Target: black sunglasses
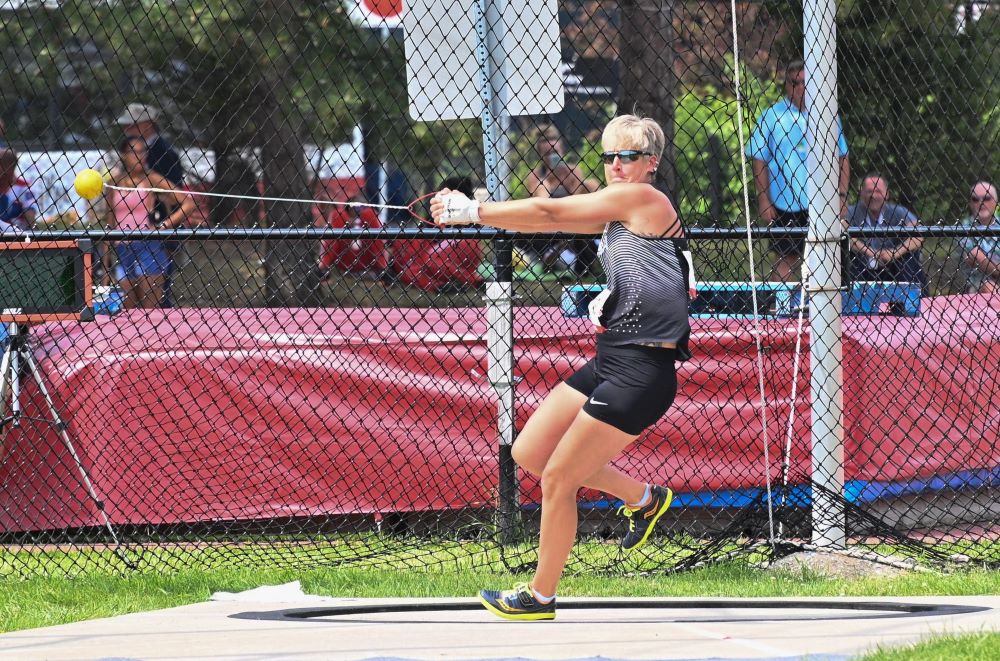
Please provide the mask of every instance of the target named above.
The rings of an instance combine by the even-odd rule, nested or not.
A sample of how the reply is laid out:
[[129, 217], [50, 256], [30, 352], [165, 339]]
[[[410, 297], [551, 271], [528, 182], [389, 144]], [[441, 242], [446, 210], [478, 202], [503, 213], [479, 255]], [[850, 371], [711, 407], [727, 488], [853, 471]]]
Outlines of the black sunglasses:
[[622, 151], [604, 152], [600, 155], [604, 163], [609, 165], [613, 163], [615, 158], [617, 157], [624, 163], [636, 162], [641, 156], [652, 156], [653, 154], [647, 151], [631, 150], [620, 150]]
[[987, 194], [982, 196], [972, 195], [970, 197], [970, 201], [974, 202], [978, 202], [989, 201], [993, 199], [992, 195]]

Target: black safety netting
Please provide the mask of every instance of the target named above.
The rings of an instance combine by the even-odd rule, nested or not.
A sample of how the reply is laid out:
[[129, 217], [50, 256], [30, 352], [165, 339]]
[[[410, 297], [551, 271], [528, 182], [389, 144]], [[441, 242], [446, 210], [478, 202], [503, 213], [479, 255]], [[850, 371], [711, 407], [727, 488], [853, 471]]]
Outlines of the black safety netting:
[[678, 364], [679, 391], [672, 409], [613, 462], [621, 470], [674, 491], [673, 504], [648, 545], [628, 555], [618, 545], [627, 525], [616, 496], [584, 488], [578, 496], [579, 536], [567, 569], [611, 573], [671, 571], [722, 561], [763, 563], [798, 549], [843, 550], [882, 560], [945, 567], [1000, 564], [1000, 216], [996, 209], [1000, 168], [1000, 5], [986, 1], [680, 1], [532, 0], [522, 3], [374, 0], [8, 0], [0, 3], [0, 275], [0, 576], [243, 566], [475, 567], [524, 571], [535, 565], [541, 502], [540, 479], [514, 466], [510, 444], [549, 391], [595, 355], [595, 332], [586, 307], [604, 284], [600, 235], [516, 234], [476, 226], [441, 229], [429, 223], [428, 195], [447, 186], [483, 200], [584, 195], [606, 185], [601, 129], [615, 115], [636, 112], [659, 121], [667, 135], [655, 182], [679, 211], [693, 255], [698, 295], [690, 301], [692, 359]]

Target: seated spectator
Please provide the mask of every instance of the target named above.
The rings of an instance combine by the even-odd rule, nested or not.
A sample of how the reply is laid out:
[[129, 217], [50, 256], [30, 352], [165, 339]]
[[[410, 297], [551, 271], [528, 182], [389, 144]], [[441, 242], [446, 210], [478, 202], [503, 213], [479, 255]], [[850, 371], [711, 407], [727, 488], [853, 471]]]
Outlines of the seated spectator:
[[[962, 250], [962, 271], [967, 280], [969, 293], [994, 293], [1000, 291], [1000, 237], [967, 237], [960, 242]], [[1000, 227], [1000, 213], [998, 215], [997, 186], [985, 181], [979, 181], [971, 188], [969, 202], [970, 215], [962, 220], [962, 224], [973, 228]]]
[[[385, 241], [381, 239], [325, 239], [321, 240], [318, 268], [324, 281], [328, 279], [332, 266], [345, 273], [363, 274], [380, 280], [388, 265]], [[379, 229], [382, 225], [374, 208], [360, 205], [315, 205], [315, 226], [322, 227], [360, 229]], [[332, 199], [329, 193], [324, 185], [317, 193], [317, 199]], [[359, 191], [351, 198], [350, 202], [364, 202], [363, 193]]]
[[[572, 164], [567, 160], [565, 143], [559, 131], [552, 125], [540, 131], [535, 143], [535, 150], [539, 158], [539, 165], [529, 173], [525, 181], [526, 190], [534, 197], [559, 198], [581, 193], [594, 192], [599, 188], [599, 182], [586, 178], [578, 164]], [[597, 261], [596, 245], [592, 239], [546, 240], [516, 239], [520, 247], [528, 253], [529, 259], [539, 260], [547, 270], [570, 269], [578, 275], [586, 274]]]
[[[479, 287], [483, 281], [478, 272], [482, 259], [482, 249], [477, 239], [445, 239], [440, 241], [417, 239], [396, 240], [393, 247], [393, 268], [401, 282], [428, 291], [441, 292], [456, 291]], [[437, 190], [447, 188], [460, 191], [471, 198], [474, 194], [472, 181], [467, 177], [456, 177], [443, 180]]]
[[17, 178], [16, 173], [18, 158], [16, 153], [12, 149], [0, 148], [0, 233], [17, 233], [29, 231], [33, 227], [38, 211], [36, 199], [29, 186], [28, 182]]
[[[920, 253], [922, 237], [878, 237], [865, 239], [850, 238], [850, 274], [854, 281], [887, 281], [920, 283], [922, 295], [926, 295], [926, 278], [921, 264]], [[870, 173], [863, 179], [858, 203], [849, 206], [847, 222], [851, 228], [895, 228], [912, 227], [919, 224], [919, 218], [903, 206], [888, 202], [888, 184], [885, 178], [877, 173]]]

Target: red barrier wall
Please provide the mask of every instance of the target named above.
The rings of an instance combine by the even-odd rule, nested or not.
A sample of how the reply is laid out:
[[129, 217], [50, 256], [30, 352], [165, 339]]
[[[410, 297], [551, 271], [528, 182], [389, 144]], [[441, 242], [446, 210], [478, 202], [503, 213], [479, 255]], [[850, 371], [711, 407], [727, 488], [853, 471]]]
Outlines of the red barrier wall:
[[[493, 503], [496, 492], [495, 400], [487, 379], [484, 309], [171, 310], [126, 313], [89, 324], [51, 324], [34, 329], [35, 355], [69, 425], [71, 439], [114, 523], [164, 523], [454, 508]], [[846, 479], [895, 480], [1000, 464], [1000, 415], [997, 408], [998, 296], [956, 296], [925, 300], [923, 317], [861, 317], [844, 319]], [[656, 427], [645, 434], [618, 463], [644, 478], [667, 482], [677, 491], [696, 492], [764, 485], [763, 438], [753, 337], [748, 320], [693, 320], [694, 359], [680, 366], [681, 389], [675, 406]], [[0, 431], [0, 530], [12, 531], [101, 524], [68, 451], [51, 428], [27, 422]], [[517, 308], [516, 329], [518, 427], [547, 391], [592, 356], [593, 336], [587, 320], [568, 319], [552, 308]], [[764, 361], [772, 475], [776, 475], [785, 443], [795, 336], [795, 320], [762, 320], [767, 351]], [[805, 336], [792, 441], [792, 474], [809, 472], [809, 336]], [[49, 418], [33, 386], [26, 386], [26, 415]], [[539, 498], [536, 482], [525, 479], [525, 501]]]

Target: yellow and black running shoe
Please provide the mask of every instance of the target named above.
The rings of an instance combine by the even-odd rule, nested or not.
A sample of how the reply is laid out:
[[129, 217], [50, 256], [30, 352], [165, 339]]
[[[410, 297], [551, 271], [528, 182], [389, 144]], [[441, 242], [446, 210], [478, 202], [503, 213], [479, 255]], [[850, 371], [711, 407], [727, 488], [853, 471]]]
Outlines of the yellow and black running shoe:
[[667, 487], [651, 486], [651, 503], [641, 508], [631, 509], [624, 505], [619, 508], [619, 512], [629, 519], [629, 530], [623, 538], [620, 547], [627, 552], [635, 550], [644, 545], [650, 536], [657, 522], [668, 510], [672, 501], [672, 491]]
[[502, 618], [513, 620], [550, 620], [555, 618], [556, 599], [546, 603], [541, 603], [535, 596], [529, 584], [519, 584], [512, 590], [499, 591], [489, 590], [480, 590], [479, 599], [486, 609]]

